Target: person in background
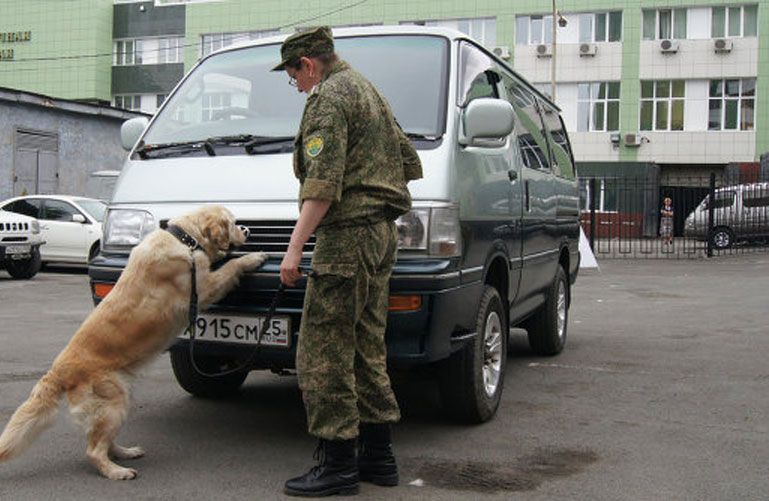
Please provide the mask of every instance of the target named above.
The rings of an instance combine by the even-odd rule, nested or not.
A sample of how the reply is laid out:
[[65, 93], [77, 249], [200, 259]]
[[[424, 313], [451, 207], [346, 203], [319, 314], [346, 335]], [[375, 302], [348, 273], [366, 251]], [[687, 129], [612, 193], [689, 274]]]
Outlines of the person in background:
[[672, 205], [672, 199], [669, 197], [665, 197], [663, 203], [661, 210], [660, 229], [660, 236], [663, 242], [663, 245], [672, 245], [673, 241], [673, 219], [674, 213]]

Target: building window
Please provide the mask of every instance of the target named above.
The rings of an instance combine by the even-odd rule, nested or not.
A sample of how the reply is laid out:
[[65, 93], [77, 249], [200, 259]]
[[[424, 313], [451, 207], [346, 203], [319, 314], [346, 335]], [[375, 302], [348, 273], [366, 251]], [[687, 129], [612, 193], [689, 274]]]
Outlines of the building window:
[[544, 43], [547, 44], [552, 43], [552, 16], [534, 15], [530, 16], [518, 16], [516, 19], [516, 45], [536, 45]]
[[[618, 212], [618, 183], [612, 179], [596, 179], [596, 197], [595, 210], [598, 212]], [[579, 182], [581, 210], [586, 212], [590, 210], [590, 202], [592, 194], [590, 187], [590, 179], [586, 178], [581, 178]]]
[[420, 21], [404, 21], [399, 24], [406, 25], [419, 25], [424, 26], [448, 28], [457, 30], [465, 34], [478, 41], [483, 45], [487, 47], [492, 47], [496, 46], [496, 18], [464, 18], [462, 19], [428, 20]]
[[143, 59], [142, 50], [142, 40], [119, 40], [114, 42], [113, 64], [117, 66], [128, 65], [142, 64]]
[[211, 121], [217, 118], [216, 115], [216, 111], [231, 107], [231, 94], [222, 92], [223, 93], [211, 93], [203, 95], [202, 108], [202, 117], [203, 121]]
[[163, 38], [157, 39], [158, 45], [158, 64], [180, 63], [183, 62], [183, 53], [184, 41], [183, 37], [172, 37], [170, 38]]
[[201, 56], [205, 56], [217, 50], [231, 46], [237, 43], [245, 42], [271, 36], [275, 36], [280, 34], [280, 30], [262, 30], [258, 31], [229, 33], [212, 33], [201, 35]]
[[732, 37], [730, 38], [743, 37], [753, 37], [757, 36], [758, 13], [757, 5], [746, 5], [748, 6], [724, 7], [713, 7], [711, 19], [711, 36], [715, 38]]
[[156, 109], [159, 109], [167, 97], [167, 94], [160, 94], [156, 95]]
[[622, 11], [615, 11], [613, 12], [589, 13], [579, 15], [579, 43], [604, 42], [610, 42], [621, 41], [622, 29]]
[[709, 111], [708, 130], [753, 130], [755, 117], [755, 100], [756, 80], [753, 78], [742, 79], [711, 80], [709, 94]]
[[115, 95], [113, 99], [114, 99], [114, 107], [127, 110], [135, 111], [139, 111], [141, 108], [141, 95]]
[[619, 131], [620, 82], [596, 82], [592, 83], [578, 83], [578, 131]]
[[640, 130], [679, 131], [684, 129], [685, 80], [663, 80], [659, 81], [641, 81], [641, 109]]
[[643, 30], [642, 34], [644, 40], [667, 39], [687, 39], [687, 9], [682, 8], [678, 9], [643, 10]]

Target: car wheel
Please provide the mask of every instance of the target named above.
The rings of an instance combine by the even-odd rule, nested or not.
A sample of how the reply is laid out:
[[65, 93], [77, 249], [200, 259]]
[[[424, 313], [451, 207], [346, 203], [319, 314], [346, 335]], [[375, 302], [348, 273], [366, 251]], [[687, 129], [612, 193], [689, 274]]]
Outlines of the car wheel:
[[[209, 377], [199, 374], [192, 365], [189, 350], [185, 347], [170, 350], [171, 362], [174, 374], [179, 385], [186, 391], [195, 396], [203, 398], [220, 398], [233, 395], [237, 392], [248, 375], [248, 371], [238, 372], [219, 377]], [[232, 367], [231, 360], [215, 357], [196, 356], [195, 361], [199, 368], [205, 372], [215, 373]]]
[[100, 248], [100, 242], [98, 241], [94, 243], [89, 251], [87, 262], [89, 263], [99, 254]]
[[461, 349], [443, 362], [440, 368], [440, 382], [442, 403], [451, 416], [460, 421], [470, 423], [481, 423], [489, 420], [494, 416], [499, 405], [503, 388], [507, 354], [508, 326], [506, 309], [496, 288], [487, 285], [484, 288], [478, 310], [476, 322], [476, 336]]
[[716, 227], [713, 231], [710, 238], [712, 247], [717, 250], [722, 250], [730, 248], [734, 242], [734, 233], [729, 228], [725, 227]]
[[29, 279], [35, 276], [41, 269], [41, 262], [39, 249], [33, 249], [31, 258], [20, 260], [12, 260], [8, 261], [6, 268], [9, 274], [15, 279]]
[[546, 303], [532, 316], [522, 323], [522, 327], [526, 329], [530, 347], [537, 355], [550, 356], [558, 354], [563, 350], [566, 341], [568, 322], [568, 311], [570, 304], [569, 284], [563, 269], [559, 264], [552, 284], [547, 291]]

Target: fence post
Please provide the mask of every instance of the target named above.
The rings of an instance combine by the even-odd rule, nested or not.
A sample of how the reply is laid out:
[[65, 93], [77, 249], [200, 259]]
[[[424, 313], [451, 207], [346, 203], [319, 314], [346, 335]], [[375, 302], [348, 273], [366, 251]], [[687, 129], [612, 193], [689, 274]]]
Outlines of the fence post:
[[714, 216], [715, 194], [716, 180], [715, 173], [711, 173], [710, 176], [709, 192], [708, 215], [707, 247], [707, 257], [713, 257], [713, 252], [712, 237], [714, 225]]
[[589, 244], [591, 249], [595, 254], [595, 249], [594, 245], [596, 232], [597, 231], [596, 224], [596, 198], [597, 194], [596, 187], [596, 178], [590, 178], [590, 199], [589, 203], [590, 217], [590, 231]]

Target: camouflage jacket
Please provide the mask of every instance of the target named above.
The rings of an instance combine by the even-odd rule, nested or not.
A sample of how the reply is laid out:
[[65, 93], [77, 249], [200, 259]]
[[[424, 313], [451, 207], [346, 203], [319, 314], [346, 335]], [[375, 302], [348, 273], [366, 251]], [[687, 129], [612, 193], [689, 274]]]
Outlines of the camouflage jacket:
[[294, 171], [301, 184], [299, 199], [300, 205], [306, 199], [330, 200], [332, 203], [320, 226], [367, 224], [384, 220], [392, 220], [411, 209], [411, 198], [406, 185], [408, 181], [422, 177], [421, 164], [413, 146], [395, 121], [389, 105], [371, 83], [342, 60], [332, 66], [329, 73], [308, 96], [299, 131], [295, 140]]

